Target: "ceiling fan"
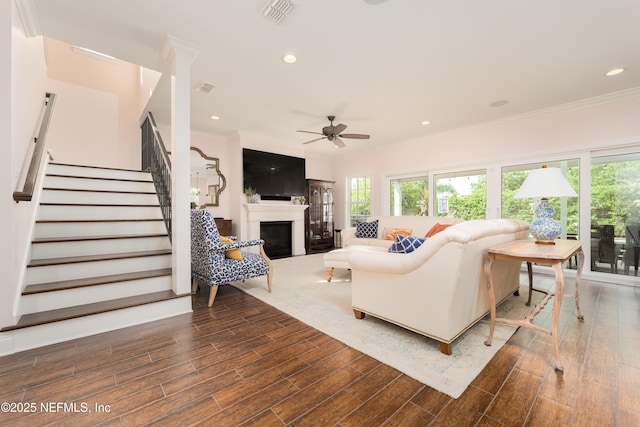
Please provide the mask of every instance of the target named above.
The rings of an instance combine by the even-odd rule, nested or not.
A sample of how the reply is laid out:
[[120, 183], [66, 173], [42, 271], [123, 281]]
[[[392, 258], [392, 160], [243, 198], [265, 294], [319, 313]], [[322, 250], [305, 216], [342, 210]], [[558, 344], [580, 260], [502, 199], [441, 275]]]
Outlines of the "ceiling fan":
[[322, 128], [322, 133], [318, 132], [299, 130], [297, 132], [309, 133], [314, 134], [322, 135], [324, 136], [302, 143], [307, 144], [320, 140], [327, 139], [332, 142], [336, 147], [341, 148], [345, 147], [344, 142], [339, 138], [362, 139], [369, 139], [371, 135], [361, 134], [346, 134], [342, 133], [348, 126], [343, 124], [334, 125], [335, 116], [327, 116], [328, 120], [330, 121], [330, 125]]

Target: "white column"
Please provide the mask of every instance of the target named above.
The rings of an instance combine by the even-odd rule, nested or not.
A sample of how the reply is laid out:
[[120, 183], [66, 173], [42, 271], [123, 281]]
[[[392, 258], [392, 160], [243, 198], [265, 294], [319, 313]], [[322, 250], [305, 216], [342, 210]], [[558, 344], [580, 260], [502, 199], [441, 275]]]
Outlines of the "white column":
[[191, 64], [199, 52], [197, 48], [168, 35], [163, 42], [162, 54], [171, 64], [171, 106], [172, 110], [171, 119], [171, 154], [172, 170], [171, 174], [172, 186], [171, 190], [172, 198], [172, 258], [173, 278], [172, 285], [173, 291], [177, 294], [189, 293], [191, 288], [190, 211], [190, 181], [190, 70]]

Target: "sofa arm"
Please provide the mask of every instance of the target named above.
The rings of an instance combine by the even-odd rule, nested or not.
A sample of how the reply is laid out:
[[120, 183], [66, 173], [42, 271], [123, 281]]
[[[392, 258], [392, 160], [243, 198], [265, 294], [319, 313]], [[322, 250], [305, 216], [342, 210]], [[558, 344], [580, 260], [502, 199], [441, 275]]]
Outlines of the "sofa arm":
[[349, 246], [350, 239], [351, 240], [355, 238], [356, 228], [354, 227], [350, 227], [348, 228], [342, 229], [341, 234], [340, 233], [342, 245], [344, 247]]

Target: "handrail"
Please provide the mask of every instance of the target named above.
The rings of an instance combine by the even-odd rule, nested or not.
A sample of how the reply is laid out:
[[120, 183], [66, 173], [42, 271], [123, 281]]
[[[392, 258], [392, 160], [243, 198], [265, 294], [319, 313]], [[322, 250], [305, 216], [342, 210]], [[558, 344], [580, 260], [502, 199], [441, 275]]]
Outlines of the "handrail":
[[160, 148], [163, 159], [166, 163], [169, 169], [171, 169], [171, 161], [159, 131], [152, 113], [148, 111], [147, 116], [150, 122], [152, 129], [154, 135], [159, 144], [158, 144]]
[[158, 197], [169, 238], [171, 239], [171, 162], [165, 147], [161, 136], [151, 112], [147, 112], [147, 117], [142, 125], [142, 169], [151, 173]]
[[54, 93], [46, 93], [44, 108], [44, 112], [37, 137], [35, 139], [35, 145], [30, 163], [22, 191], [13, 191], [13, 198], [17, 203], [21, 201], [31, 201], [32, 199], [40, 166], [44, 151], [46, 137], [56, 97]]

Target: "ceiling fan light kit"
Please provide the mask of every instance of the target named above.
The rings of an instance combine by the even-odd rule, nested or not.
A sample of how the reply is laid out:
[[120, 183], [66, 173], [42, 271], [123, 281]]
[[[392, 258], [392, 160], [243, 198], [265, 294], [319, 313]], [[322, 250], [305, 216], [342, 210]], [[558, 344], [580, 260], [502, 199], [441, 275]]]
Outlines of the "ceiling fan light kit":
[[317, 132], [301, 130], [298, 130], [298, 132], [315, 134], [324, 136], [303, 143], [303, 145], [324, 139], [328, 139], [330, 141], [338, 148], [344, 148], [346, 144], [339, 138], [358, 139], [369, 139], [371, 135], [363, 134], [348, 134], [342, 133], [348, 126], [343, 124], [334, 125], [335, 116], [332, 115], [327, 117], [331, 124], [322, 128], [322, 132]]

